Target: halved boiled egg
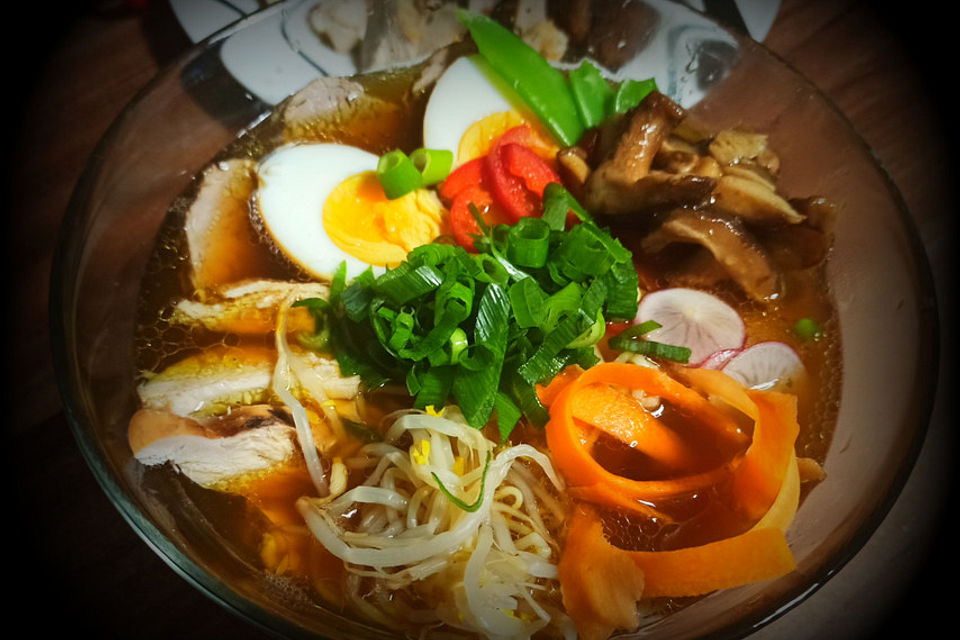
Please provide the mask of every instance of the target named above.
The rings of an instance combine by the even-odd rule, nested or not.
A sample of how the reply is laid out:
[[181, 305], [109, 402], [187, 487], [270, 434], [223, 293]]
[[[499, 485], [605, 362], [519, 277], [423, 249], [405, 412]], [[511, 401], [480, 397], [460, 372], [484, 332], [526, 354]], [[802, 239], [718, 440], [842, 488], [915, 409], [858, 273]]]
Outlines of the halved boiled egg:
[[346, 262], [348, 280], [371, 267], [376, 273], [400, 263], [413, 248], [430, 242], [442, 234], [445, 223], [445, 210], [433, 190], [418, 189], [400, 198], [387, 199], [376, 175], [378, 156], [358, 148], [336, 143], [312, 143], [284, 145], [264, 157], [257, 168], [259, 186], [255, 195], [255, 209], [265, 230], [276, 246], [286, 257], [314, 278], [329, 279], [342, 262]]
[[499, 76], [480, 55], [460, 57], [438, 78], [426, 105], [423, 124], [424, 147], [454, 151], [454, 167], [486, 154], [496, 139], [509, 129], [524, 124], [533, 129], [539, 139], [537, 147], [545, 156], [555, 155], [558, 148], [557, 143], [512, 87]]

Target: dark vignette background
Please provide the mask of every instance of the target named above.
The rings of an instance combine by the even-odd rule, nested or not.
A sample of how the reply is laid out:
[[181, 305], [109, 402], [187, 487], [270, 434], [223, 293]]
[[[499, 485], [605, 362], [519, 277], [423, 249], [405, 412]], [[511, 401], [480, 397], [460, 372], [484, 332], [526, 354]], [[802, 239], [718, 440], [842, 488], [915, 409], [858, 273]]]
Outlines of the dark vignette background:
[[[13, 561], [7, 574], [14, 597], [6, 609], [9, 626], [25, 623], [32, 633], [46, 637], [89, 632], [101, 638], [261, 638], [265, 635], [211, 603], [204, 595], [184, 587], [184, 581], [166, 566], [124, 522], [98, 486], [74, 447], [62, 444], [70, 435], [50, 427], [33, 429], [17, 421], [19, 398], [13, 397], [14, 418], [4, 426], [4, 468], [8, 473], [9, 507], [3, 524], [5, 557]], [[28, 280], [36, 275], [23, 267], [37, 247], [18, 235], [33, 212], [16, 208], [22, 156], [32, 151], [19, 145], [24, 122], [35, 123], [40, 104], [33, 100], [59, 79], [39, 73], [66, 52], [62, 46], [79, 20], [93, 16], [108, 22], [142, 14], [141, 28], [160, 67], [190, 44], [163, 1], [79, 0], [68, 3], [18, 2], [16, 14], [10, 13], [4, 45], [8, 83], [5, 102], [12, 135], [5, 160], [6, 271], [13, 274], [17, 294], [7, 308], [4, 355], [8, 379], [22, 375], [31, 367], [48, 367], [48, 351], [24, 358], [18, 345], [23, 326], [14, 320], [25, 296], [46, 296], [47, 282]], [[932, 103], [943, 138], [951, 148], [958, 136], [952, 85], [956, 80], [956, 39], [948, 15], [940, 15], [940, 8], [862, 1], [845, 3], [873, 15], [877, 27], [893, 34], [926, 93], [915, 98]], [[932, 535], [915, 575], [890, 577], [903, 582], [902, 595], [863, 637], [880, 637], [906, 629], [918, 634], [940, 634], [942, 628], [955, 628], [949, 620], [955, 603], [958, 556], [953, 540], [955, 492], [952, 475], [941, 480], [951, 488], [932, 498], [929, 509], [940, 509], [942, 527]], [[941, 328], [947, 344], [952, 345], [954, 325], [947, 323]], [[74, 541], [98, 541], [78, 555]], [[952, 289], [949, 299], [940, 299], [953, 319]], [[62, 130], [54, 135], [71, 136], [81, 132]], [[949, 370], [953, 353], [942, 353]], [[123, 558], [136, 558], [136, 564], [123, 563]], [[952, 179], [950, 191], [955, 197], [956, 181]], [[158, 622], [157, 610], [165, 612]]]

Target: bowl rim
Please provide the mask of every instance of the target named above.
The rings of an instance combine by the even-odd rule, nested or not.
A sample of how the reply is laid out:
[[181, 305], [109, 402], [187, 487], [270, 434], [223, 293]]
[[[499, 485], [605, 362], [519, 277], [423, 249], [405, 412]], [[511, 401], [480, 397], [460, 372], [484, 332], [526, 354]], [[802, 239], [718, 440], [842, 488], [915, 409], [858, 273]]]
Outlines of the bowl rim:
[[167, 78], [207, 51], [220, 45], [231, 36], [284, 9], [284, 3], [278, 3], [242, 17], [195, 43], [164, 65], [123, 107], [108, 127], [89, 155], [71, 193], [57, 235], [52, 256], [47, 315], [50, 332], [50, 350], [63, 412], [82, 457], [108, 499], [139, 538], [172, 570], [213, 602], [267, 633], [293, 638], [317, 638], [291, 621], [271, 613], [214, 578], [176, 546], [158, 526], [145, 516], [116, 477], [114, 470], [96, 455], [97, 444], [89, 433], [93, 425], [82, 409], [75, 385], [71, 332], [66, 320], [72, 300], [66, 298], [70, 289], [67, 283], [84, 244], [75, 239], [86, 217], [84, 212], [92, 187], [104, 164], [108, 151], [121, 132], [132, 110], [150, 97], [153, 90]]
[[[135, 106], [146, 100], [163, 79], [234, 34], [285, 9], [283, 1], [248, 14], [198, 42], [164, 65], [125, 105], [92, 150], [71, 194], [58, 232], [52, 258], [47, 316], [50, 330], [50, 344], [56, 381], [69, 428], [85, 461], [104, 492], [130, 527], [176, 573], [217, 604], [266, 632], [292, 638], [316, 638], [315, 634], [251, 601], [213, 577], [177, 547], [137, 506], [106, 463], [95, 455], [97, 444], [87, 431], [92, 426], [76, 394], [71, 333], [66, 321], [72, 308], [67, 279], [84, 243], [76, 240], [85, 218], [84, 206], [109, 150]], [[892, 509], [914, 469], [929, 430], [940, 380], [941, 323], [933, 273], [916, 222], [888, 170], [839, 107], [819, 88], [788, 61], [762, 44], [717, 22], [696, 9], [683, 5], [686, 9], [705, 18], [729, 33], [738, 43], [772, 59], [831, 111], [852, 135], [864, 154], [870, 157], [896, 207], [898, 220], [906, 232], [910, 259], [916, 271], [917, 293], [921, 303], [918, 312], [919, 347], [917, 360], [920, 370], [929, 374], [929, 385], [914, 384], [909, 405], [916, 417], [910, 445], [885, 494], [855, 532], [817, 567], [803, 582], [783, 593], [766, 611], [749, 614], [703, 637], [723, 640], [747, 637], [797, 607], [836, 575], [861, 551]]]

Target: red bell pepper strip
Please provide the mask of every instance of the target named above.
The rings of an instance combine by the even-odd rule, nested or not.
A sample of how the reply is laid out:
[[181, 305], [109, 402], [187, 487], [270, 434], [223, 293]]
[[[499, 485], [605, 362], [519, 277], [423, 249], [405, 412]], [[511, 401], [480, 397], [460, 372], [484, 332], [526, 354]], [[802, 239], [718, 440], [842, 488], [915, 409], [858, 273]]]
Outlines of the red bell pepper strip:
[[483, 157], [479, 157], [461, 165], [447, 176], [440, 188], [439, 193], [442, 199], [451, 203], [459, 193], [469, 186], [480, 186], [487, 189]]
[[514, 222], [525, 216], [532, 216], [538, 213], [537, 207], [538, 203], [534, 198], [532, 193], [527, 189], [520, 178], [507, 171], [501, 151], [503, 147], [498, 143], [485, 158], [492, 194]]
[[502, 150], [504, 162], [508, 171], [523, 180], [527, 189], [535, 193], [542, 201], [544, 190], [550, 182], [561, 182], [558, 174], [535, 152], [531, 148], [517, 144], [509, 144], [503, 146]]
[[463, 247], [469, 252], [473, 253], [477, 251], [474, 245], [475, 235], [479, 235], [481, 231], [473, 214], [469, 209], [472, 204], [482, 213], [489, 210], [493, 202], [491, 194], [479, 184], [465, 185], [453, 199], [450, 208], [450, 223], [452, 232], [457, 243]]
[[542, 202], [543, 190], [549, 182], [560, 182], [560, 178], [542, 158], [526, 146], [522, 146], [521, 141], [528, 141], [531, 133], [527, 127], [521, 126], [509, 130], [499, 139], [485, 158], [487, 174], [491, 192], [497, 202], [515, 222], [522, 217], [540, 215], [542, 211]]

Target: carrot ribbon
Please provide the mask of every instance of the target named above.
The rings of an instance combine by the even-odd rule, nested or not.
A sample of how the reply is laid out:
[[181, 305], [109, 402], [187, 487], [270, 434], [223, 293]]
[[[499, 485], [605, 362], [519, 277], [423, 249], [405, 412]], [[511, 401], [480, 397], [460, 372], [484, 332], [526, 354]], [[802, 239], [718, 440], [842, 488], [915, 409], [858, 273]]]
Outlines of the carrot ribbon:
[[[798, 507], [800, 482], [794, 447], [798, 431], [795, 397], [787, 394], [746, 389], [721, 371], [685, 368], [680, 374], [685, 384], [656, 369], [628, 364], [604, 363], [587, 370], [569, 369], [538, 390], [542, 402], [549, 407], [551, 418], [546, 428], [547, 440], [557, 466], [568, 482], [570, 494], [581, 501], [572, 512], [561, 562], [561, 588], [577, 628], [593, 638], [629, 622], [621, 607], [607, 606], [584, 593], [583, 575], [575, 577], [576, 559], [583, 549], [602, 549], [606, 558], [631, 559], [642, 578], [630, 571], [621, 571], [621, 590], [604, 597], [610, 603], [636, 602], [638, 581], [643, 584], [642, 598], [694, 596], [775, 577], [796, 569], [796, 563], [784, 537]], [[735, 508], [754, 524], [744, 532], [695, 546], [662, 551], [627, 551], [615, 548], [605, 539], [598, 515], [590, 503], [664, 518], [656, 506], [658, 500], [705, 487], [720, 481], [730, 482]], [[689, 448], [653, 416], [639, 417], [644, 407], [634, 398], [638, 392], [659, 397], [697, 418], [719, 438], [747, 446], [719, 468], [656, 480], [635, 481], [608, 471], [593, 458], [590, 447], [600, 431], [623, 441], [627, 437], [647, 454], [680, 470], [690, 469]], [[752, 433], [746, 435], [732, 418], [733, 409], [753, 421]]]
[[[631, 395], [616, 391], [612, 386], [660, 397], [688, 413], [695, 415], [721, 439], [745, 443], [746, 438], [734, 421], [699, 394], [657, 369], [622, 363], [605, 363], [591, 368], [576, 377], [565, 371], [550, 386], [540, 388], [541, 401], [550, 407], [551, 418], [546, 427], [547, 443], [559, 468], [571, 486], [571, 494], [578, 498], [669, 521], [668, 517], [653, 506], [657, 501], [711, 486], [727, 476], [737, 459], [716, 468], [661, 480], [635, 480], [618, 475], [606, 469], [593, 457], [590, 445], [595, 439], [594, 431], [598, 429], [650, 455], [668, 467], [690, 469], [694, 463], [693, 456], [679, 438], [656, 418], [646, 412]], [[599, 404], [595, 400], [595, 392], [603, 396]]]

